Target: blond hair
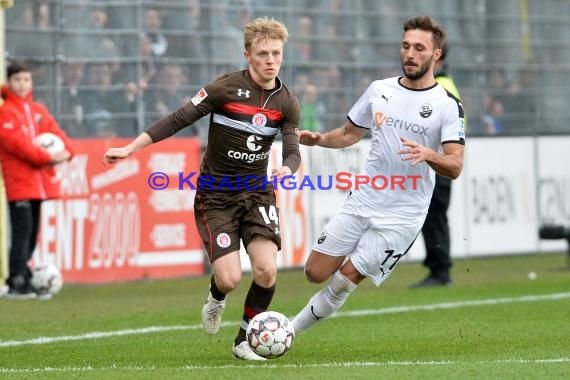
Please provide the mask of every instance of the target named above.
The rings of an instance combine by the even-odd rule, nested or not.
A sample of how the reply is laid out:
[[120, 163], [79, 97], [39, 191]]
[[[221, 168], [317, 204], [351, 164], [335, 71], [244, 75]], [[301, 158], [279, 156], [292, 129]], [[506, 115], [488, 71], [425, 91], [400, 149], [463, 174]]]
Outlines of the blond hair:
[[284, 24], [272, 18], [262, 17], [263, 18], [258, 18], [245, 25], [244, 30], [244, 46], [247, 51], [250, 51], [252, 44], [255, 40], [269, 39], [280, 40], [285, 44], [288, 39], [288, 31]]

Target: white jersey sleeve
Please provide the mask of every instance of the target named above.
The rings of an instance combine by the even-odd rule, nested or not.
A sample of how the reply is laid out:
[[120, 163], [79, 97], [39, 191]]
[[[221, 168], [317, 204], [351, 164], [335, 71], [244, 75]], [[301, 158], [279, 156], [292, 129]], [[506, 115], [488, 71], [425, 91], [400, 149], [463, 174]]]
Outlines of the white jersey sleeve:
[[348, 117], [351, 122], [357, 126], [364, 128], [371, 129], [374, 124], [374, 116], [371, 107], [371, 94], [374, 93], [374, 82], [370, 84], [366, 90], [352, 107], [348, 113]]
[[461, 102], [454, 96], [448, 92], [447, 93], [449, 97], [455, 100], [457, 107], [453, 106], [447, 108], [444, 116], [442, 120], [441, 139], [442, 144], [450, 142], [460, 142], [465, 139], [464, 120], [464, 110]]

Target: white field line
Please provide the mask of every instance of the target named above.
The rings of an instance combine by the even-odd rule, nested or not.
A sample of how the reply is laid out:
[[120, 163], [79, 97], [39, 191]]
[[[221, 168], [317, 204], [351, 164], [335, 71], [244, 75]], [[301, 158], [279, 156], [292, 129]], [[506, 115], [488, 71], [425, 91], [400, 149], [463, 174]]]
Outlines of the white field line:
[[565, 358], [547, 359], [506, 359], [491, 361], [478, 361], [472, 362], [450, 361], [403, 361], [357, 362], [336, 362], [308, 364], [268, 364], [264, 363], [240, 365], [200, 366], [189, 365], [181, 367], [139, 366], [118, 366], [94, 367], [90, 366], [80, 367], [68, 367], [20, 368], [0, 368], [0, 374], [46, 373], [47, 372], [59, 373], [68, 372], [88, 372], [113, 371], [144, 372], [167, 369], [195, 371], [200, 370], [253, 369], [257, 370], [264, 369], [289, 368], [331, 368], [340, 367], [344, 368], [367, 367], [413, 366], [446, 366], [471, 364], [476, 365], [502, 365], [563, 364], [570, 363], [570, 357]]
[[[402, 313], [418, 311], [429, 311], [441, 309], [453, 309], [466, 307], [496, 305], [503, 304], [526, 302], [553, 301], [570, 298], [570, 292], [558, 293], [542, 295], [531, 295], [516, 297], [497, 298], [477, 300], [451, 302], [432, 304], [391, 307], [379, 309], [360, 310], [344, 312], [340, 311], [330, 317], [348, 317]], [[93, 332], [77, 335], [49, 337], [41, 337], [24, 340], [0, 341], [0, 348], [33, 345], [49, 344], [53, 343], [113, 337], [119, 336], [134, 335], [181, 330], [197, 330], [202, 328], [201, 325], [192, 325], [154, 326], [136, 329], [131, 329], [103, 332]], [[240, 322], [234, 321], [227, 321], [222, 323], [221, 327], [234, 326]]]

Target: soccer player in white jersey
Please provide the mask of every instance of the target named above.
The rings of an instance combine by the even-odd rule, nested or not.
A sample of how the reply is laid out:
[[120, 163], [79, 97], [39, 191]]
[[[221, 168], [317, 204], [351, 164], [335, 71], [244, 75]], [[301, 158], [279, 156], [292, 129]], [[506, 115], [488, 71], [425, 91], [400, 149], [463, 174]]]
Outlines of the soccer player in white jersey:
[[331, 278], [327, 287], [315, 294], [293, 320], [295, 331], [301, 332], [338, 310], [363, 279], [369, 277], [377, 287], [390, 275], [399, 261], [407, 252], [420, 232], [428, 209], [435, 181], [435, 173], [454, 179], [462, 172], [465, 140], [463, 125], [464, 112], [460, 101], [435, 82], [433, 70], [446, 38], [446, 31], [427, 16], [412, 17], [404, 22], [400, 54], [403, 76], [374, 81], [350, 110], [344, 126], [323, 134], [307, 131], [299, 131], [300, 144], [336, 148], [342, 148], [358, 143], [369, 130], [372, 136], [371, 150], [364, 166], [364, 175], [371, 179], [377, 176], [383, 176], [392, 183], [380, 190], [384, 183], [369, 184], [353, 190], [339, 211], [329, 222], [315, 244], [306, 262], [305, 273], [310, 282], [322, 283]]

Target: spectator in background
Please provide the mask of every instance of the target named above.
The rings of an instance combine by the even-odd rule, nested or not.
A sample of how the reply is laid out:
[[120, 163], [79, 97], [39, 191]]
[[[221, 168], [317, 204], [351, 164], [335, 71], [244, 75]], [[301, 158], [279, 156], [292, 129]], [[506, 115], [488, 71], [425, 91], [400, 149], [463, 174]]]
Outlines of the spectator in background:
[[161, 118], [171, 111], [170, 110], [179, 108], [184, 103], [191, 98], [184, 91], [184, 87], [188, 84], [188, 79], [180, 65], [176, 64], [165, 64], [161, 69], [157, 77], [156, 83], [160, 86], [160, 90], [155, 95], [155, 101], [153, 105], [154, 111], [159, 113]]
[[[371, 11], [364, 17], [360, 26], [364, 29], [362, 33], [375, 39], [379, 38], [384, 39], [399, 38], [398, 30], [400, 21], [400, 15], [407, 7], [400, 2], [392, 2], [372, 0], [363, 0], [363, 8]], [[381, 15], [383, 20], [379, 23], [376, 15]], [[377, 57], [381, 59], [383, 57]]]
[[313, 37], [313, 18], [310, 16], [300, 16], [297, 20], [297, 24], [294, 30], [294, 38], [291, 42], [290, 53], [290, 59], [295, 62], [310, 62], [313, 58], [313, 49], [311, 40]]
[[311, 79], [311, 83], [317, 85], [321, 96], [319, 97], [323, 104], [325, 111], [323, 117], [327, 119], [323, 121], [324, 127], [330, 126], [336, 124], [341, 123], [345, 116], [338, 111], [349, 107], [345, 91], [345, 85], [346, 75], [344, 75], [338, 65], [329, 64], [326, 68], [316, 68], [310, 71], [308, 75]]
[[90, 9], [88, 15], [88, 25], [89, 29], [98, 30], [102, 30], [106, 28], [108, 23], [109, 19], [106, 9], [101, 6], [95, 6]]
[[[205, 58], [207, 51], [207, 45], [204, 41], [207, 28], [206, 22], [202, 22], [202, 9], [199, 0], [181, 0], [181, 4], [177, 7], [169, 7], [163, 19], [163, 29], [167, 31], [175, 30], [179, 32], [174, 35], [168, 35], [169, 47], [167, 56], [176, 57]], [[198, 81], [202, 84], [206, 79]], [[186, 32], [182, 35], [180, 31]]]
[[350, 62], [351, 58], [349, 52], [349, 47], [343, 39], [339, 38], [338, 25], [332, 24], [324, 26], [322, 31], [318, 35], [326, 36], [326, 40], [319, 41], [315, 44], [314, 53], [315, 60], [322, 62]]
[[[14, 25], [20, 27], [43, 29], [49, 28], [51, 25], [51, 18], [50, 5], [48, 0], [40, 0], [32, 2], [14, 2], [14, 10], [16, 13]], [[12, 22], [8, 23], [12, 25]]]
[[483, 127], [483, 133], [490, 136], [499, 135], [504, 133], [504, 109], [503, 102], [492, 97], [488, 95], [485, 95], [483, 107], [485, 112], [481, 116], [481, 123]]
[[68, 4], [64, 7], [60, 7], [59, 12], [60, 10], [58, 21], [59, 26], [65, 29], [77, 29], [85, 27], [85, 20], [89, 18], [89, 8], [90, 8], [86, 2], [77, 3], [73, 4]]
[[483, 133], [487, 135], [496, 135], [504, 133], [504, 117], [505, 110], [504, 103], [508, 93], [505, 75], [503, 70], [497, 69], [487, 71], [486, 76], [486, 92], [483, 99], [483, 107], [484, 111], [481, 120], [483, 128], [484, 128]]
[[85, 89], [81, 94], [81, 103], [84, 111], [89, 136], [110, 136], [115, 135], [121, 137], [135, 136], [138, 132], [136, 114], [136, 97], [138, 89], [135, 83], [119, 84], [112, 84], [112, 77], [113, 74], [111, 65], [107, 63], [93, 63], [88, 65], [87, 70], [87, 85]]
[[[426, 256], [422, 264], [429, 269], [429, 273], [427, 277], [411, 287], [423, 287], [446, 286], [451, 284], [450, 269], [452, 265], [450, 250], [450, 233], [447, 213], [449, 208], [451, 195], [452, 180], [448, 177], [436, 174], [435, 183], [427, 215], [422, 228], [422, 232], [425, 244]], [[441, 48], [442, 52], [440, 57], [434, 65], [434, 76], [436, 81], [444, 88], [456, 98], [460, 101], [460, 95], [453, 79], [448, 73], [448, 65], [446, 59], [449, 53], [449, 49], [447, 44], [443, 44]]]
[[69, 34], [64, 34], [59, 42], [60, 44], [59, 49], [69, 58], [92, 58], [96, 59], [107, 58], [119, 58], [121, 55], [121, 46], [118, 46], [118, 37], [113, 36], [108, 30], [109, 16], [105, 7], [99, 5], [90, 7], [78, 5], [72, 6], [63, 7], [62, 13], [63, 17], [61, 23], [68, 29], [78, 29], [75, 33]]
[[[51, 294], [37, 294], [30, 284], [31, 274], [29, 262], [35, 249], [39, 231], [41, 206], [42, 201], [59, 197], [59, 181], [55, 175], [54, 165], [70, 160], [73, 153], [70, 142], [46, 107], [33, 101], [32, 94], [33, 83], [31, 69], [23, 63], [13, 62], [7, 67], [7, 84], [3, 86], [1, 92], [4, 102], [0, 108], [0, 160], [9, 208], [11, 228], [11, 243], [9, 257], [9, 276], [7, 283], [9, 289], [7, 297], [17, 299], [26, 299], [39, 297], [50, 298]], [[64, 141], [65, 151], [51, 153], [35, 144], [34, 139], [39, 135], [46, 132], [56, 134]]]
[[87, 41], [85, 35], [79, 37], [77, 42], [81, 45], [83, 56], [93, 58], [119, 58], [121, 55], [121, 50], [114, 38], [111, 34], [106, 33], [109, 22], [109, 16], [107, 10], [101, 6], [97, 6], [90, 9], [89, 13], [88, 26], [89, 29], [96, 33], [89, 34]]
[[[165, 116], [173, 109], [177, 109], [190, 99], [185, 90], [188, 83], [188, 78], [180, 65], [171, 63], [161, 67], [152, 84], [152, 88], [157, 88], [154, 90], [145, 92], [146, 112], [150, 113], [150, 120], [153, 121]], [[198, 132], [193, 124], [178, 133], [181, 135], [196, 135]]]
[[84, 71], [85, 63], [75, 62], [66, 62], [61, 64], [61, 91], [60, 95], [61, 103], [61, 119], [60, 124], [70, 137], [85, 137], [84, 123], [84, 114], [79, 92], [80, 92], [80, 86]]
[[200, 28], [202, 11], [199, 0], [182, 0], [180, 1], [185, 4], [179, 8], [169, 8], [166, 15], [166, 24], [168, 29], [189, 30], [197, 30]]
[[45, 29], [48, 29], [51, 25], [50, 7], [48, 1], [42, 0], [33, 2], [14, 2], [14, 6], [10, 13], [10, 17], [6, 17], [6, 26], [17, 29], [12, 33], [7, 34], [6, 41], [6, 46], [10, 49], [3, 53], [7, 56], [46, 57], [51, 57], [53, 48], [52, 40], [46, 33]]
[[163, 13], [157, 9], [148, 9], [145, 14], [144, 25], [144, 31], [140, 36], [140, 53], [144, 60], [142, 68], [142, 74], [138, 84], [139, 88], [145, 91], [148, 89], [149, 84], [156, 75], [155, 58], [169, 55], [169, 51], [170, 42], [162, 32], [163, 24]]
[[321, 116], [324, 111], [324, 105], [319, 102], [319, 94], [318, 87], [312, 84], [308, 83], [300, 94], [297, 95], [301, 97], [300, 101], [301, 111], [301, 129], [317, 132], [320, 132], [322, 127]]
[[215, 65], [214, 72], [218, 75], [227, 71], [233, 71], [243, 67], [243, 26], [253, 19], [253, 10], [248, 2], [240, 1], [235, 6], [233, 2], [224, 2], [218, 1], [215, 6], [215, 11], [213, 16], [214, 30], [220, 28], [219, 33], [219, 37], [212, 38], [210, 42], [210, 52], [211, 56], [224, 62]]
[[156, 74], [156, 68], [152, 46], [149, 39], [144, 35], [142, 35], [139, 41], [140, 54], [143, 59], [142, 68], [141, 79], [140, 77], [139, 85], [142, 89], [146, 90]]
[[536, 131], [538, 110], [537, 102], [539, 95], [536, 71], [530, 66], [526, 66], [519, 69], [517, 80], [513, 81], [509, 89], [505, 104], [505, 130], [518, 134], [527, 134]]
[[300, 33], [308, 39], [304, 42], [310, 52], [313, 62], [335, 62], [337, 63], [353, 61], [352, 53], [351, 38], [347, 39], [341, 37], [354, 35], [355, 25], [351, 22], [347, 22], [346, 13], [354, 9], [354, 5], [351, 1], [333, 0], [309, 0], [305, 1], [299, 1], [301, 9], [307, 10], [305, 13], [310, 15], [309, 20], [300, 20], [300, 26], [307, 29]]
[[162, 32], [162, 14], [156, 9], [148, 9], [145, 14], [144, 23], [144, 30], [142, 38], [149, 46], [153, 56], [156, 57], [166, 56], [169, 44], [167, 39]]

